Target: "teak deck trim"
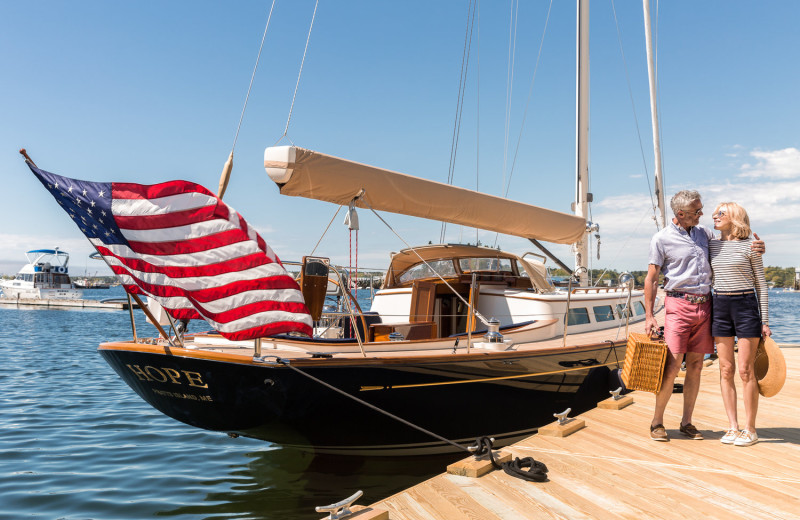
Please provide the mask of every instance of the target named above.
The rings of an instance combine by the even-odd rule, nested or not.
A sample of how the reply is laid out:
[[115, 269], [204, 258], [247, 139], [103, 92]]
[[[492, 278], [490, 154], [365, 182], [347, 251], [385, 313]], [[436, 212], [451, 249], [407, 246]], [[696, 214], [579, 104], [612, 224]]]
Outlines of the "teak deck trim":
[[[654, 405], [654, 394], [633, 391], [635, 403], [621, 410], [594, 409], [582, 415], [586, 422], [585, 428], [565, 438], [535, 435], [503, 450], [519, 457], [532, 456], [549, 466], [549, 482], [525, 482], [497, 470], [478, 478], [441, 474], [371, 506], [388, 510], [390, 520], [526, 519], [541, 518], [580, 519], [653, 518], [787, 519], [800, 515], [800, 415], [797, 411], [800, 388], [800, 345], [783, 345], [788, 375], [784, 388], [774, 398], [760, 398], [757, 425], [760, 442], [750, 447], [723, 445], [719, 440], [729, 425], [719, 391], [717, 362], [704, 369], [693, 422], [705, 436], [704, 441], [689, 440], [678, 432], [682, 408], [682, 394], [673, 394], [664, 417], [671, 442], [652, 442], [648, 433]], [[740, 381], [737, 374], [740, 427], [744, 421]]]

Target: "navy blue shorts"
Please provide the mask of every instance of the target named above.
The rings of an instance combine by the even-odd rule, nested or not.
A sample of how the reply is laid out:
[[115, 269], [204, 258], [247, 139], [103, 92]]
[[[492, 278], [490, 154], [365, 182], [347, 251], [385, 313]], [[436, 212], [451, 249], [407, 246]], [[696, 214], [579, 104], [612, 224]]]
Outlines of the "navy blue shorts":
[[712, 336], [719, 337], [760, 338], [762, 331], [762, 324], [758, 302], [754, 292], [741, 295], [730, 295], [714, 294], [712, 310]]

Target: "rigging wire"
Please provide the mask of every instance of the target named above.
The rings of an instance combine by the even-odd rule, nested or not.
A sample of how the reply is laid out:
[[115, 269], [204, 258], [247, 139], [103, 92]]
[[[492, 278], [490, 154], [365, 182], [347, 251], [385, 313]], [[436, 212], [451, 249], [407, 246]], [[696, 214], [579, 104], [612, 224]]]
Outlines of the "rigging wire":
[[231, 150], [232, 153], [235, 148], [249, 98], [260, 59], [273, 12], [276, 0], [273, 0], [268, 17], [255, 63], [251, 77], [244, 104], [236, 131]]
[[[475, 16], [475, 4], [473, 0], [470, 0], [468, 7], [467, 27], [465, 31], [465, 39], [464, 48], [462, 54], [462, 63], [459, 81], [459, 86], [455, 119], [452, 139], [447, 183], [452, 185], [453, 181], [458, 144], [460, 133], [461, 118], [466, 87], [467, 76]], [[446, 223], [442, 222], [440, 236], [440, 243], [443, 243], [446, 230]]]
[[371, 206], [366, 198], [361, 199], [371, 212], [396, 236], [405, 244], [406, 248], [410, 249], [437, 277], [440, 280], [452, 291], [457, 298], [469, 308], [471, 308], [475, 315], [482, 323], [488, 327], [489, 322], [485, 316], [484, 316], [460, 294], [417, 252], [416, 248], [412, 247], [379, 213]]
[[[543, 47], [553, 3], [551, 0], [548, 9], [536, 60], [525, 107], [523, 115], [514, 155], [507, 182], [504, 178], [505, 188], [503, 196], [507, 198], [519, 151], [522, 137], [532, 96], [532, 92], [541, 58]], [[498, 241], [499, 233], [496, 233], [495, 237], [494, 246], [496, 246]], [[504, 165], [504, 173], [505, 171], [505, 163]]]
[[[617, 260], [622, 252], [626, 249], [630, 241], [639, 228], [646, 217], [648, 212], [645, 212], [640, 219], [636, 225], [626, 237], [624, 242], [621, 247], [618, 248], [615, 255], [609, 263], [609, 265], [613, 265]], [[599, 275], [598, 280], [608, 271], [608, 267]]]
[[339, 213], [343, 206], [340, 205], [337, 209], [332, 218], [326, 227], [318, 241], [309, 255], [309, 256], [313, 256], [317, 248], [320, 244], [322, 240], [327, 233], [334, 220]]
[[[477, 62], [476, 85], [476, 168], [476, 191], [479, 191], [480, 169], [480, 69], [480, 0], [477, 0], [477, 7], [478, 27], [477, 32]], [[476, 245], [479, 245], [479, 229], [475, 227], [476, 239]]]
[[519, 134], [511, 167], [509, 172], [509, 176], [504, 193], [504, 197], [506, 197], [510, 189], [511, 180], [515, 166], [521, 142], [522, 135], [524, 128], [531, 99], [533, 87], [535, 82], [536, 76], [540, 62], [542, 52], [552, 7], [552, 0], [551, 1], [548, 10], [543, 30], [533, 74], [526, 103]]
[[648, 187], [648, 191], [651, 201], [651, 206], [653, 214], [653, 218], [656, 223], [658, 229], [656, 210], [657, 206], [655, 201], [652, 187], [650, 181], [642, 139], [640, 128], [638, 122], [638, 116], [636, 110], [626, 58], [625, 57], [620, 26], [617, 16], [614, 0], [610, 0], [615, 23], [626, 79], [630, 99], [633, 113], [635, 126], [644, 168]]
[[279, 143], [282, 138], [287, 136], [289, 126], [292, 115], [296, 97], [298, 90], [301, 77], [306, 56], [314, 23], [319, 1], [317, 0], [314, 8], [305, 46], [297, 79], [287, 120], [285, 129], [283, 134], [278, 141]]
[[220, 178], [217, 194], [218, 198], [222, 200], [228, 185], [233, 165], [234, 153], [246, 109], [263, 48], [270, 23], [276, 0], [273, 0], [272, 4], [262, 38], [257, 57], [253, 70], [242, 110], [235, 134], [233, 142], [229, 156], [223, 167]]
[[502, 167], [503, 177], [503, 185], [506, 185], [506, 174], [508, 155], [508, 146], [510, 130], [511, 110], [511, 100], [513, 91], [514, 68], [516, 49], [516, 38], [518, 22], [518, 15], [519, 1], [517, 0], [515, 11], [514, 6], [514, 0], [511, 0], [511, 8], [509, 32], [509, 47], [507, 79], [505, 121], [503, 163]]

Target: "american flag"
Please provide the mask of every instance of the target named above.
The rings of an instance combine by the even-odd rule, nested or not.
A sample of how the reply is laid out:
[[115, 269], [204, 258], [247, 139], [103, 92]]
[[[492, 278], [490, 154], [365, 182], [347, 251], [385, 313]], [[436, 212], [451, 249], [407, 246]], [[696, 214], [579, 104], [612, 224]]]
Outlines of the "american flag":
[[171, 181], [153, 185], [90, 182], [63, 177], [40, 169], [28, 162], [29, 167], [100, 253], [128, 292], [145, 295], [156, 300], [174, 319], [204, 319], [224, 337], [236, 341], [289, 332], [311, 333], [311, 319], [298, 285], [285, 269], [277, 256], [252, 227], [235, 211], [203, 186], [187, 181]]

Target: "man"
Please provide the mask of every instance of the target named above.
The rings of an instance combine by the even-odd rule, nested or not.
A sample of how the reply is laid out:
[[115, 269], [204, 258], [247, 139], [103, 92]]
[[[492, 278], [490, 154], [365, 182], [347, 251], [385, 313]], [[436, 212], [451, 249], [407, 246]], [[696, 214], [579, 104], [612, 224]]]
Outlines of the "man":
[[[646, 316], [645, 328], [649, 335], [658, 327], [653, 311], [660, 273], [665, 277], [664, 288], [666, 292], [664, 337], [670, 352], [668, 356], [661, 388], [656, 395], [655, 411], [650, 428], [650, 437], [656, 441], [669, 441], [663, 422], [664, 411], [673, 392], [674, 382], [683, 361], [687, 365], [683, 391], [683, 409], [680, 432], [688, 438], [700, 440], [704, 437], [691, 422], [693, 412], [699, 390], [701, 370], [704, 356], [713, 353], [714, 347], [710, 324], [711, 310], [711, 289], [712, 275], [708, 253], [708, 241], [712, 234], [711, 230], [699, 225], [703, 207], [699, 193], [690, 189], [675, 193], [670, 203], [674, 216], [671, 222], [653, 236], [650, 247], [648, 272], [644, 283]], [[765, 244], [755, 235], [754, 250], [763, 254]]]

